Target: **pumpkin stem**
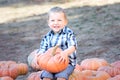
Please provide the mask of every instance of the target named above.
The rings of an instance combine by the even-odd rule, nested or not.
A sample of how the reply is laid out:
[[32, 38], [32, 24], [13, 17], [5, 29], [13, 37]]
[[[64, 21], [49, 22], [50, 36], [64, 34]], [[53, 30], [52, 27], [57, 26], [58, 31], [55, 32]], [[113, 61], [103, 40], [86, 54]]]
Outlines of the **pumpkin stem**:
[[53, 48], [52, 55], [54, 56], [57, 48], [60, 46], [58, 45], [57, 45]]

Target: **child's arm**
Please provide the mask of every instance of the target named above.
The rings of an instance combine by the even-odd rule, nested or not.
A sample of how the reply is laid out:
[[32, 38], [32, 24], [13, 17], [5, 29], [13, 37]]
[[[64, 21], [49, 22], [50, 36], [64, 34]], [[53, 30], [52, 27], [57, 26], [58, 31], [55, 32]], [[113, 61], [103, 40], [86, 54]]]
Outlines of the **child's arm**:
[[71, 54], [76, 50], [76, 47], [75, 46], [71, 46], [65, 50], [61, 52], [61, 59], [60, 57], [59, 62], [63, 62], [64, 61], [65, 63], [66, 57], [67, 57]]
[[75, 46], [70, 46], [69, 48], [63, 51], [66, 55], [70, 55], [72, 53], [76, 50]]

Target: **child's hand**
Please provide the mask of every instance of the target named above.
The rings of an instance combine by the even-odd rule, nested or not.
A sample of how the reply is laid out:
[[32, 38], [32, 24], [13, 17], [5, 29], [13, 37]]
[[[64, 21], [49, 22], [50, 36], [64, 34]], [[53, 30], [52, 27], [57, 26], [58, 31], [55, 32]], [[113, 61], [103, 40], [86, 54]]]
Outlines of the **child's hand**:
[[60, 55], [59, 62], [62, 63], [66, 63], [67, 62], [68, 54], [63, 51], [60, 53]]

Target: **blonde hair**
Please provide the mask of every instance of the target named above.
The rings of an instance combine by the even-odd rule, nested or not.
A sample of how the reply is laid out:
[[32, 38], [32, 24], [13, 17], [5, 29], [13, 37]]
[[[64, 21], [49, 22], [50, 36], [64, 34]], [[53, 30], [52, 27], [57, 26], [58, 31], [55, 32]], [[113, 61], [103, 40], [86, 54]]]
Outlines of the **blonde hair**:
[[48, 13], [48, 20], [49, 18], [50, 13], [54, 13], [53, 12], [57, 13], [61, 13], [62, 12], [63, 13], [66, 20], [67, 20], [67, 17], [64, 9], [60, 7], [54, 7], [50, 9]]

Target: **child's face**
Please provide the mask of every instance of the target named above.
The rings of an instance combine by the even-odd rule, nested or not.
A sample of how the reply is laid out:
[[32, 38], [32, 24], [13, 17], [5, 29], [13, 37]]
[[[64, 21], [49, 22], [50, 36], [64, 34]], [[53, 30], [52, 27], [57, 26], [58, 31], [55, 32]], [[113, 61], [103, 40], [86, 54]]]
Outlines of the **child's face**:
[[48, 24], [49, 26], [55, 33], [60, 31], [60, 30], [64, 28], [67, 23], [67, 19], [65, 17], [64, 13], [60, 12], [51, 12], [49, 15]]

